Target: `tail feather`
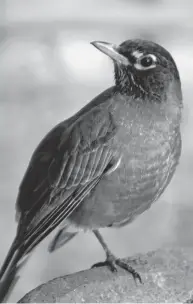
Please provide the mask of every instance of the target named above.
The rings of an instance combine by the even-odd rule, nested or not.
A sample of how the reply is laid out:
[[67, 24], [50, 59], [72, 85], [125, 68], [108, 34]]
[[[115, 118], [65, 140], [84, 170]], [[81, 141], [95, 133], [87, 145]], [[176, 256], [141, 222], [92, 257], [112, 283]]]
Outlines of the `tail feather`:
[[3, 303], [7, 301], [9, 297], [11, 292], [16, 284], [19, 278], [20, 277], [16, 275], [17, 271], [16, 268], [12, 270], [13, 271], [8, 274], [10, 275], [6, 275], [6, 276], [0, 283], [0, 303]]
[[0, 303], [5, 302], [16, 283], [19, 278], [18, 273], [20, 269], [27, 260], [27, 255], [25, 260], [22, 259], [23, 255], [24, 252], [23, 252], [22, 248], [17, 248], [16, 244], [16, 240], [15, 239], [11, 246], [7, 256], [3, 265], [0, 271]]
[[[27, 248], [25, 245], [18, 247], [17, 237], [16, 237], [13, 242], [10, 248], [6, 258], [1, 268], [0, 273], [0, 303], [4, 302], [8, 299], [9, 295], [13, 289], [19, 278], [18, 272], [23, 266], [27, 261], [31, 252], [36, 244], [37, 243], [31, 245], [34, 245], [31, 247], [27, 246]], [[49, 247], [49, 252], [52, 252], [61, 247], [73, 238], [78, 232], [67, 232], [66, 230], [66, 226], [64, 229], [64, 227], [60, 229], [60, 230], [56, 235], [51, 243]], [[38, 238], [37, 242], [41, 241]]]
[[15, 238], [11, 246], [4, 262], [0, 270], [0, 280], [1, 280], [11, 260], [17, 249], [16, 243], [16, 239]]

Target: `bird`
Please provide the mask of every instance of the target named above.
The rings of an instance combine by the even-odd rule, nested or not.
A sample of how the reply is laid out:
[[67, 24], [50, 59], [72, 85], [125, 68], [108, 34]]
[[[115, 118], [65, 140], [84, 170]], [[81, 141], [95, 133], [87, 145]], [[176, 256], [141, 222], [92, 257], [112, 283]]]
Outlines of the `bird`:
[[111, 271], [116, 271], [120, 267], [131, 273], [135, 280], [142, 281], [139, 273], [128, 263], [113, 254], [99, 231], [100, 228], [111, 227], [118, 228], [131, 223], [138, 216], [150, 208], [153, 203], [157, 201], [172, 179], [180, 160], [182, 144], [180, 127], [183, 105], [183, 101], [180, 76], [177, 66], [171, 54], [162, 46], [154, 42], [141, 39], [131, 39], [123, 42], [119, 45], [102, 41], [92, 41], [92, 45], [111, 59], [114, 66], [114, 85], [107, 89], [72, 116], [56, 125], [43, 139], [33, 153], [27, 169], [21, 182], [16, 203], [16, 210], [18, 225], [15, 238], [0, 270], [0, 303], [6, 298], [19, 277], [19, 270], [27, 261], [35, 247], [57, 227], [59, 231], [51, 245], [50, 252], [55, 249], [62, 233], [64, 242], [77, 234], [64, 234], [68, 226], [93, 232], [104, 249], [106, 256], [106, 260], [95, 264], [94, 267], [108, 266]]

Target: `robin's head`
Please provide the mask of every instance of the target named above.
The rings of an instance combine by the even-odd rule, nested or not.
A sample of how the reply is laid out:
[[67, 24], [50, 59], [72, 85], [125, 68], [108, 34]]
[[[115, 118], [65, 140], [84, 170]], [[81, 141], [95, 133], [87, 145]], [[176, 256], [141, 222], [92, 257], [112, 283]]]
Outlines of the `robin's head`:
[[115, 71], [115, 80], [117, 89], [123, 93], [129, 94], [138, 97], [143, 97], [147, 96], [148, 98], [153, 97], [153, 100], [162, 101], [167, 97], [167, 92], [173, 84], [181, 100], [181, 87], [179, 74], [175, 63], [170, 53], [160, 45], [146, 40], [137, 39], [135, 40], [128, 40], [122, 43], [118, 46], [106, 42], [96, 41], [91, 43], [98, 49], [110, 57], [114, 61]]

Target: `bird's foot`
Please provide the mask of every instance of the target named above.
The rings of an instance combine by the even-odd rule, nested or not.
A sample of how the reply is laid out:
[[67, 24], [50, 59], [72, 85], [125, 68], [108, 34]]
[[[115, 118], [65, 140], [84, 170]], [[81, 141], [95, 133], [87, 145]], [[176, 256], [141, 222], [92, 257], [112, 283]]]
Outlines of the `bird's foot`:
[[116, 258], [114, 255], [110, 254], [109, 254], [104, 262], [100, 262], [93, 265], [91, 268], [102, 267], [102, 266], [106, 266], [113, 272], [117, 272], [117, 266], [118, 266], [123, 269], [132, 274], [135, 283], [138, 279], [141, 284], [142, 284], [142, 280], [140, 275], [139, 274], [133, 267], [129, 265], [130, 264], [122, 259]]

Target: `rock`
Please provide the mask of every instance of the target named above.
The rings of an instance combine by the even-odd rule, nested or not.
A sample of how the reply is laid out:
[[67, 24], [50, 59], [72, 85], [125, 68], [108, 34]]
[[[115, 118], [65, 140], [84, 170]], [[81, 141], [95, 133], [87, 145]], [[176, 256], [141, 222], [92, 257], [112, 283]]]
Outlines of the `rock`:
[[117, 273], [111, 273], [108, 268], [104, 267], [87, 270], [54, 279], [36, 288], [24, 296], [18, 303], [44, 302], [51, 303], [51, 302], [76, 303], [92, 302], [101, 303], [106, 302], [110, 303], [131, 302], [180, 302], [191, 302], [192, 291], [193, 287], [193, 249], [186, 248], [186, 249], [179, 248], [167, 249], [159, 249], [158, 251], [150, 252], [145, 255], [138, 255], [131, 264], [140, 273], [144, 284], [135, 283], [132, 277], [125, 271], [120, 269]]

